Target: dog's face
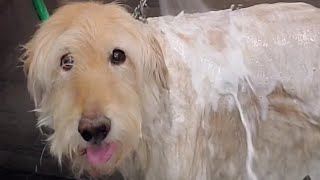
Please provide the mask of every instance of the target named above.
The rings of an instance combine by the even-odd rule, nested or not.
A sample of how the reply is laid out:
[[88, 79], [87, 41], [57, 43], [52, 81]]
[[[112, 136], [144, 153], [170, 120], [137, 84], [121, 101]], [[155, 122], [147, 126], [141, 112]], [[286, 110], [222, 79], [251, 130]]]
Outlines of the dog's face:
[[63, 6], [41, 26], [32, 39], [25, 47], [24, 66], [28, 79], [28, 89], [34, 100], [39, 117], [39, 126], [47, 126], [55, 131], [49, 138], [51, 153], [60, 160], [64, 157], [68, 157], [77, 171], [86, 170], [90, 172], [95, 171], [106, 173], [111, 172], [139, 143], [144, 112], [152, 102], [157, 100], [156, 95], [160, 89], [166, 87], [166, 70], [159, 45], [146, 29], [142, 28], [144, 25], [133, 19], [130, 15], [117, 5], [112, 4], [81, 3]]

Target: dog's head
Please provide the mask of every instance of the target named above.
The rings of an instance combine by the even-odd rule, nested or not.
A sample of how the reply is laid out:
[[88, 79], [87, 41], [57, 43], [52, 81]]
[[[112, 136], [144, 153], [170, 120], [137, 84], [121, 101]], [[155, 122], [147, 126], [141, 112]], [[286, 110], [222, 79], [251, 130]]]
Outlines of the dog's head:
[[159, 92], [166, 88], [166, 78], [167, 72], [160, 46], [146, 25], [134, 19], [121, 7], [115, 4], [81, 3], [77, 3], [64, 6], [57, 10], [46, 22], [42, 24], [33, 37], [25, 46], [24, 67], [28, 80], [28, 90], [33, 98], [39, 118], [38, 126], [47, 126], [55, 131], [48, 139], [51, 153], [60, 160], [65, 157], [71, 160], [75, 169], [91, 171], [110, 172], [122, 162], [128, 154], [137, 147], [141, 133], [141, 128], [145, 113], [148, 109], [152, 111], [152, 104], [159, 100]]

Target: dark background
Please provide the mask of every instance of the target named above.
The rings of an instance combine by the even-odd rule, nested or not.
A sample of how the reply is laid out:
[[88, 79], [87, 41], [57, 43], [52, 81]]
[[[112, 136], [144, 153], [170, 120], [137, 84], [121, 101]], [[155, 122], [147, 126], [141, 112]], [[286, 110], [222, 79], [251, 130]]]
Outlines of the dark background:
[[[67, 168], [57, 166], [56, 161], [45, 150], [40, 164], [40, 156], [44, 148], [43, 137], [35, 127], [36, 119], [33, 113], [28, 112], [34, 108], [26, 89], [26, 80], [21, 68], [18, 67], [19, 63], [18, 58], [21, 53], [18, 46], [28, 41], [34, 32], [39, 22], [38, 18], [33, 8], [31, 0], [0, 0], [0, 95], [0, 133], [0, 180], [28, 179], [57, 179], [70, 178]], [[272, 3], [280, 1], [275, 0], [205, 0], [205, 4], [212, 10], [224, 9], [228, 8], [233, 4], [241, 4], [245, 7], [265, 2]], [[147, 16], [156, 16], [160, 15], [159, 3], [158, 0], [148, 0], [149, 7], [147, 10]], [[66, 0], [46, 0], [45, 2], [50, 14], [58, 7], [69, 1]], [[127, 3], [131, 8], [127, 9], [132, 12], [133, 8], [138, 4], [139, 0], [123, 0], [119, 2]], [[300, 0], [319, 7], [320, 7], [320, 0]], [[294, 0], [285, 0], [288, 2], [298, 2]]]

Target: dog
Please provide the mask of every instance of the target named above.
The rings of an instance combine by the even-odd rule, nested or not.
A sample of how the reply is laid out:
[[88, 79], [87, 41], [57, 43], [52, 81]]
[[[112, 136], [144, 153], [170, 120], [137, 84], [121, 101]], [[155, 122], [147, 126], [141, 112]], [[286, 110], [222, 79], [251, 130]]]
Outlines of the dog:
[[165, 16], [148, 18], [145, 24], [133, 18], [122, 5], [114, 3], [83, 2], [68, 4], [61, 7], [46, 21], [42, 23], [31, 39], [24, 46], [23, 62], [28, 84], [28, 90], [33, 100], [38, 118], [38, 127], [46, 127], [54, 130], [47, 140], [50, 148], [50, 152], [60, 163], [67, 162], [76, 177], [86, 174], [98, 177], [120, 171], [125, 179], [171, 180], [211, 180], [215, 179], [232, 180], [301, 180], [305, 177], [313, 179], [320, 179], [320, 108], [319, 104], [320, 90], [320, 9], [304, 3], [286, 3], [264, 4], [236, 10], [225, 10], [191, 14], [180, 13], [176, 16]]

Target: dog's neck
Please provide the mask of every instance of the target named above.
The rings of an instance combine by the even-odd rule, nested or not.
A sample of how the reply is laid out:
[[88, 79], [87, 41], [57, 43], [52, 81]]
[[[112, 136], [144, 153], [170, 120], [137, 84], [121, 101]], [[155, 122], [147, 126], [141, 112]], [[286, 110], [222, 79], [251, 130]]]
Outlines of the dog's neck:
[[[194, 147], [187, 147], [190, 145], [194, 146], [193, 142], [196, 136], [197, 128], [196, 126], [188, 128], [199, 114], [191, 112], [185, 112], [186, 109], [192, 109], [196, 112], [194, 94], [190, 77], [191, 77], [184, 64], [177, 61], [173, 64], [173, 59], [169, 60], [170, 54], [170, 48], [166, 47], [167, 41], [163, 36], [162, 32], [155, 29], [152, 33], [155, 33], [165, 58], [164, 60], [168, 69], [168, 90], [161, 87], [156, 88], [148, 82], [143, 85], [142, 104], [142, 124], [141, 135], [138, 147], [129, 155], [120, 168], [122, 174], [129, 179], [161, 179], [165, 179], [179, 177], [179, 172], [189, 166], [187, 162], [176, 162], [179, 158], [179, 154], [187, 152], [189, 157], [184, 160], [187, 161], [192, 157]], [[185, 89], [181, 88], [178, 82], [182, 82], [186, 85]], [[184, 134], [185, 130], [181, 129], [187, 129], [190, 134]], [[180, 143], [185, 143], [185, 146], [177, 146]], [[189, 118], [193, 120], [184, 124]], [[186, 141], [193, 141], [188, 145]], [[182, 147], [182, 149], [177, 149], [178, 147]], [[186, 151], [185, 148], [191, 148]], [[161, 167], [157, 166], [161, 163]]]
[[[179, 152], [189, 151], [191, 157], [193, 152], [192, 150], [184, 150], [183, 146], [182, 149], [176, 149], [177, 145], [188, 139], [193, 141], [197, 128], [193, 127], [189, 128], [189, 134], [181, 134], [181, 129], [188, 129], [187, 124], [192, 125], [190, 122], [182, 126], [179, 125], [189, 118], [195, 120], [194, 116], [199, 116], [196, 113], [188, 117], [192, 112], [183, 112], [187, 109], [192, 109], [196, 110], [194, 102], [194, 94], [190, 77], [191, 77], [184, 64], [178, 60], [168, 59], [171, 55], [171, 49], [165, 45], [169, 44], [161, 31], [153, 28], [152, 32], [159, 44], [164, 57], [165, 64], [168, 69], [168, 90], [161, 87], [155, 87], [155, 84], [143, 83], [142, 98], [142, 124], [141, 135], [138, 147], [130, 154], [119, 169], [123, 175], [129, 179], [161, 179], [165, 179], [179, 177], [179, 170], [186, 168], [181, 166], [188, 166], [186, 162], [177, 163]], [[177, 82], [182, 82], [187, 85], [186, 89], [182, 89]], [[173, 167], [176, 163], [177, 173]], [[188, 142], [185, 148], [188, 148]], [[161, 163], [161, 167], [157, 166]], [[193, 146], [195, 144], [189, 144]]]

